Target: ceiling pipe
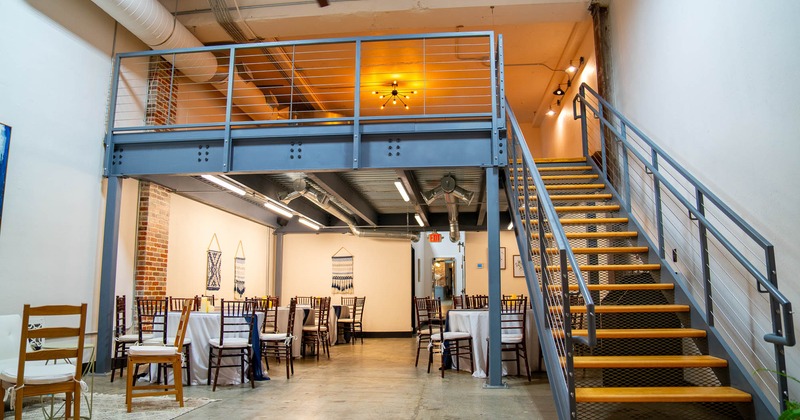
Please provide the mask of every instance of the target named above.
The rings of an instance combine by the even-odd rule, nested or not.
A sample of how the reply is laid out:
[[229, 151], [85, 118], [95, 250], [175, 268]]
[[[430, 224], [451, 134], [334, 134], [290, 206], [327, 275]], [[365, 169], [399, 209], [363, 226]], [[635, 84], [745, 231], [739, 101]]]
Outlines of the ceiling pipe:
[[[175, 49], [204, 47], [204, 45], [165, 8], [156, 0], [91, 0], [98, 6], [146, 44], [153, 49]], [[209, 83], [226, 96], [228, 87], [228, 76], [227, 69], [219, 70], [219, 64], [216, 58], [210, 51], [193, 53], [161, 55], [163, 58], [171, 63], [187, 77], [197, 83]], [[234, 92], [233, 103], [254, 120], [271, 120], [278, 119], [280, 114], [267, 103], [263, 93], [253, 82], [243, 80], [235, 71], [233, 77]]]
[[446, 207], [448, 212], [449, 230], [449, 238], [452, 243], [457, 243], [460, 239], [460, 234], [458, 220], [458, 200], [464, 200], [469, 206], [474, 198], [474, 192], [469, 191], [457, 185], [455, 178], [448, 174], [441, 178], [440, 185], [429, 191], [422, 194], [425, 201], [429, 205], [439, 197], [444, 197]]
[[411, 240], [415, 242], [419, 240], [419, 233], [403, 232], [381, 231], [367, 231], [359, 229], [352, 217], [333, 204], [330, 196], [323, 192], [310, 190], [305, 179], [296, 179], [293, 183], [293, 191], [279, 199], [286, 205], [293, 200], [301, 196], [306, 198], [314, 204], [326, 211], [346, 224], [354, 236], [389, 239], [400, 239]]

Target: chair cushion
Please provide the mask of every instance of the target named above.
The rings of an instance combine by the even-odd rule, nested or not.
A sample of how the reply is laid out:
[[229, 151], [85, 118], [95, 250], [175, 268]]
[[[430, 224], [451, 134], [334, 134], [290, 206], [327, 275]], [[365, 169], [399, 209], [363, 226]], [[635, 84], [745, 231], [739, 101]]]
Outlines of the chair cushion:
[[[26, 364], [24, 381], [26, 384], [37, 385], [65, 382], [73, 380], [76, 368], [73, 364], [61, 363], [59, 364], [50, 364], [46, 365], [34, 364]], [[4, 369], [0, 374], [0, 378], [3, 382], [16, 383], [17, 377], [17, 366], [12, 366]]]
[[337, 322], [342, 323], [351, 323], [355, 321], [351, 318], [342, 318], [337, 320], [339, 321]]
[[523, 335], [521, 334], [502, 334], [501, 337], [501, 342], [504, 343], [521, 343], [523, 339]]
[[288, 334], [284, 333], [263, 333], [261, 334], [260, 335], [260, 340], [263, 341], [282, 341], [286, 339]]
[[143, 346], [131, 346], [128, 350], [129, 355], [134, 356], [159, 356], [174, 355], [178, 353], [176, 348], [173, 346], [161, 346], [145, 345]]
[[[444, 332], [444, 340], [464, 339], [471, 338], [470, 334], [466, 332]], [[439, 333], [432, 334], [430, 339], [433, 341], [441, 341], [441, 337]]]
[[139, 338], [138, 334], [126, 334], [120, 336], [116, 338], [116, 341], [120, 342], [131, 343], [138, 342]]
[[213, 347], [220, 348], [245, 348], [249, 346], [249, 342], [247, 338], [235, 337], [226, 337], [221, 347], [219, 338], [214, 338], [209, 340], [209, 344]]
[[[163, 339], [159, 337], [154, 337], [156, 338], [151, 338], [143, 341], [142, 346], [163, 346], [164, 344]], [[174, 344], [175, 340], [175, 336], [171, 337], [167, 337], [167, 341], [167, 345]], [[183, 346], [191, 344], [191, 340], [188, 336], [184, 338]]]
[[304, 332], [316, 332], [317, 330], [324, 331], [328, 331], [328, 330], [327, 326], [323, 326], [318, 328], [318, 326], [304, 326], [303, 329]]

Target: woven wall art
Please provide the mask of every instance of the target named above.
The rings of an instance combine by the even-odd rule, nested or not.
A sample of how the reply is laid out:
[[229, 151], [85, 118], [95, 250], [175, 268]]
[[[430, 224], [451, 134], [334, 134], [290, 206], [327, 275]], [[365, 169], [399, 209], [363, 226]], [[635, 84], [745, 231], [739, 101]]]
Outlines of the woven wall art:
[[[220, 290], [221, 284], [221, 258], [222, 252], [215, 233], [213, 235], [211, 241], [207, 249], [207, 269], [206, 290], [211, 291], [216, 291]], [[216, 242], [217, 249], [212, 249], [212, 245]]]
[[332, 256], [332, 294], [352, 294], [354, 290], [353, 277], [354, 257], [343, 247]]
[[[238, 294], [238, 298], [242, 298], [245, 292], [245, 256], [243, 246], [241, 241], [239, 241], [235, 257], [234, 266], [234, 292]], [[241, 257], [239, 255], [241, 250]]]

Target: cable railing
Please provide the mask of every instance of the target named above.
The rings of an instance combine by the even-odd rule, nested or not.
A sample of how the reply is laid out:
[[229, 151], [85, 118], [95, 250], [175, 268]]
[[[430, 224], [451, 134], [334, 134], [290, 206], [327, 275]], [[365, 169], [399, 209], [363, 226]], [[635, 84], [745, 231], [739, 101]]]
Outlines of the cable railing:
[[346, 124], [414, 120], [423, 121], [446, 120], [490, 120], [501, 114], [497, 110], [497, 79], [495, 34], [487, 31], [412, 35], [401, 35], [273, 42], [125, 53], [118, 55], [114, 76], [109, 131], [114, 133], [165, 131], [249, 127]]
[[[791, 303], [778, 289], [773, 245], [704, 185], [587, 85], [583, 84], [573, 101], [574, 114], [582, 123], [584, 153], [605, 177], [625, 208], [666, 265], [683, 281], [687, 293], [695, 302], [708, 325], [716, 330], [748, 372], [753, 374], [753, 381], [782, 411], [789, 400], [784, 347], [796, 344]], [[764, 369], [775, 370], [776, 376], [760, 374]]]
[[[580, 343], [592, 347], [596, 345], [595, 305], [551, 200], [511, 108], [506, 104], [509, 150], [511, 161], [507, 171], [506, 190], [517, 232], [517, 240], [526, 277], [542, 346], [546, 351], [542, 351], [560, 419], [577, 418], [573, 359], [575, 343]], [[585, 304], [587, 337], [575, 336], [573, 332], [573, 317], [569, 307]], [[578, 292], [570, 292], [569, 283], [577, 283]]]

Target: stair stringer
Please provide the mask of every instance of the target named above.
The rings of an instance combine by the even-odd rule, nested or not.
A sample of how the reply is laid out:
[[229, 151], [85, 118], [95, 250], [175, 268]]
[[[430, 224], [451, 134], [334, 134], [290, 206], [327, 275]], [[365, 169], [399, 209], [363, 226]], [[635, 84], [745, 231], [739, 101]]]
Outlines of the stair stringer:
[[[658, 247], [645, 232], [638, 220], [629, 213], [625, 206], [621, 205], [618, 211], [621, 217], [628, 217], [629, 228], [638, 232], [637, 243], [644, 246], [648, 246], [650, 250], [647, 256], [648, 262], [660, 263], [662, 268], [659, 272], [659, 282], [675, 284], [674, 303], [690, 305], [690, 327], [705, 330], [707, 334], [708, 355], [714, 356], [728, 360], [728, 374], [731, 385], [752, 395], [754, 412], [757, 419], [776, 419], [780, 414], [754, 380], [752, 376], [722, 337], [718, 330], [708, 324], [706, 315], [689, 291], [687, 280], [679, 273], [671, 269], [670, 262], [658, 255]], [[604, 192], [612, 194], [612, 199], [621, 204], [624, 203], [616, 190], [602, 171], [592, 159], [587, 158], [587, 164], [592, 166], [595, 173], [599, 174], [598, 182], [604, 182], [606, 186]]]

